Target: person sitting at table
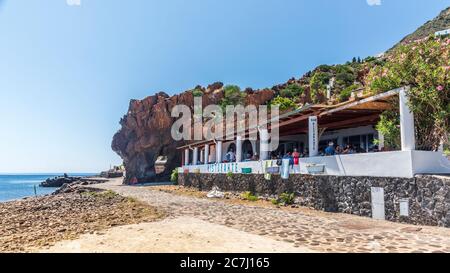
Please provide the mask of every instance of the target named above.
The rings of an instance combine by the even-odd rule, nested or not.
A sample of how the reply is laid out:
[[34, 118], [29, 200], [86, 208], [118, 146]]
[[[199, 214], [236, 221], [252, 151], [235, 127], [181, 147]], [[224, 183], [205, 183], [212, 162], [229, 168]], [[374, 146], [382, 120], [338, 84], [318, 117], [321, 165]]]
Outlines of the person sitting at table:
[[330, 142], [328, 146], [325, 150], [325, 156], [334, 156], [336, 153], [336, 151], [334, 147], [334, 143], [332, 142]]
[[228, 163], [235, 162], [236, 160], [236, 156], [233, 149], [230, 149], [226, 155], [226, 160]]
[[343, 152], [343, 150], [341, 146], [339, 145], [337, 145], [335, 151], [337, 155], [344, 153]]
[[353, 145], [347, 144], [345, 148], [343, 153], [346, 154], [354, 154], [355, 152], [352, 146]]
[[259, 156], [256, 152], [251, 159], [251, 161], [259, 161]]

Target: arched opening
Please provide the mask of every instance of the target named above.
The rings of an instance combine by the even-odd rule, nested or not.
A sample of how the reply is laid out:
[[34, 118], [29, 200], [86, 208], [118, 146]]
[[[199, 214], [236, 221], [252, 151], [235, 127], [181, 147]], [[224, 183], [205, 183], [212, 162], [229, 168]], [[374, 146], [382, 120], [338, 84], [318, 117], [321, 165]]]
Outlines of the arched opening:
[[236, 158], [236, 144], [234, 143], [230, 143], [226, 151], [227, 151], [225, 155], [224, 162], [235, 162]]
[[235, 143], [231, 143], [228, 148], [227, 151], [228, 152], [232, 151], [233, 152], [235, 153], [236, 151], [236, 144]]
[[245, 141], [244, 141], [242, 149], [243, 156], [243, 160], [245, 161], [249, 161], [254, 155], [253, 146], [251, 142], [252, 141], [247, 140]]

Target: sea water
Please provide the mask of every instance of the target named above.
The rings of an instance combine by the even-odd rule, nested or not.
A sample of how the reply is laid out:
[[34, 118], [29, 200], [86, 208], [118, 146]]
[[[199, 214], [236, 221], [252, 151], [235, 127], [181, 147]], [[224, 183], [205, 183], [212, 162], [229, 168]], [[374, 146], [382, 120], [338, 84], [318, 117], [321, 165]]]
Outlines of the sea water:
[[[20, 199], [26, 197], [40, 196], [53, 193], [57, 188], [45, 188], [39, 187], [39, 184], [49, 178], [54, 178], [63, 174], [21, 174], [1, 175], [0, 173], [0, 202], [10, 201]], [[93, 175], [94, 174], [68, 174], [71, 176], [79, 176], [81, 177]]]

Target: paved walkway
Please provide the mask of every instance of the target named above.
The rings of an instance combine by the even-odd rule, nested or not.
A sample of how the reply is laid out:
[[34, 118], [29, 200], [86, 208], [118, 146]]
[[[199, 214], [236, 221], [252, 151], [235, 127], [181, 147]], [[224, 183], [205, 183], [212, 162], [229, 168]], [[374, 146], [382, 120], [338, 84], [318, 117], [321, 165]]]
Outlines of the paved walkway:
[[326, 213], [307, 209], [285, 210], [281, 209], [229, 204], [222, 201], [215, 201], [192, 197], [176, 195], [154, 190], [150, 187], [133, 187], [120, 185], [120, 180], [94, 186], [100, 188], [109, 189], [128, 197], [133, 197], [165, 211], [170, 218], [191, 217], [238, 230], [288, 243], [300, 249], [305, 248], [320, 252], [450, 252], [450, 229], [442, 228], [407, 225], [382, 221], [375, 221], [371, 219], [351, 215]]

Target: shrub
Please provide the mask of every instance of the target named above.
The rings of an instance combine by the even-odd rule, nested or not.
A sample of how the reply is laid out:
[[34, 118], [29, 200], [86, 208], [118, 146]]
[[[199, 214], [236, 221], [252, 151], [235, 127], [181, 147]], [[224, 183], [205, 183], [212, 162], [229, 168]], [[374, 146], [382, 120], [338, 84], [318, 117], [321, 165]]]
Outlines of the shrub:
[[354, 84], [346, 88], [341, 91], [340, 92], [338, 96], [338, 100], [339, 102], [343, 102], [348, 101], [351, 96], [352, 92], [356, 90], [361, 86]]
[[232, 179], [234, 175], [233, 172], [230, 171], [226, 174], [227, 178]]
[[203, 91], [201, 89], [197, 88], [192, 91], [193, 92], [193, 96], [196, 97], [202, 97], [203, 95]]
[[330, 80], [332, 76], [332, 74], [331, 73], [323, 72], [317, 72], [312, 76], [310, 84], [311, 90], [311, 97], [313, 101], [313, 102], [318, 103], [322, 100], [321, 99], [325, 97], [326, 89], [326, 87]]
[[384, 66], [377, 66], [372, 69], [368, 75], [366, 81], [369, 87], [369, 91], [375, 94], [408, 85], [412, 88], [408, 93], [411, 108], [414, 113], [417, 136], [417, 148], [424, 150], [437, 150], [442, 139], [446, 139], [449, 135], [450, 129], [450, 67], [448, 62], [450, 54], [450, 39], [437, 39], [430, 37], [430, 38], [404, 45], [398, 46], [388, 57]]
[[333, 71], [333, 67], [329, 65], [323, 64], [325, 65], [321, 65], [317, 67], [316, 71], [325, 72], [329, 72]]
[[276, 206], [280, 205], [280, 203], [278, 199], [274, 198], [275, 199], [271, 199], [271, 203], [274, 205], [278, 205]]
[[388, 91], [402, 86], [402, 82], [401, 78], [397, 75], [392, 74], [388, 69], [383, 66], [375, 66], [368, 74], [366, 78], [366, 82], [368, 83], [368, 91], [372, 94], [376, 94]]
[[290, 205], [294, 203], [295, 198], [295, 194], [293, 193], [282, 193], [279, 198], [279, 202], [280, 202], [286, 205]]
[[398, 106], [396, 111], [386, 111], [380, 116], [380, 120], [375, 128], [384, 135], [384, 146], [389, 149], [394, 150], [399, 149], [401, 145], [400, 136], [400, 119], [398, 110]]
[[249, 192], [245, 192], [241, 194], [241, 198], [246, 200], [254, 202], [259, 200], [259, 198], [251, 193], [252, 192], [247, 191]]
[[356, 78], [355, 72], [353, 68], [351, 66], [345, 65], [339, 65], [337, 66], [336, 67], [336, 80], [337, 84], [344, 86], [348, 86], [353, 84], [355, 82]]
[[289, 98], [294, 99], [292, 98], [297, 98], [303, 94], [304, 92], [304, 90], [300, 85], [296, 84], [289, 84], [288, 86], [280, 91], [280, 96], [282, 97]]
[[296, 108], [297, 106], [297, 105], [292, 99], [279, 96], [277, 97], [271, 101], [270, 105], [273, 106], [278, 106], [281, 112], [282, 111], [283, 111]]
[[242, 92], [240, 88], [240, 87], [233, 85], [228, 85], [224, 87], [224, 97], [220, 103], [221, 107], [225, 110], [227, 105], [231, 105], [235, 106], [240, 104], [243, 105], [245, 101], [246, 95], [246, 93]]
[[373, 61], [377, 60], [377, 58], [372, 56], [370, 56], [366, 58], [365, 57], [364, 62], [373, 62]]
[[178, 183], [178, 177], [179, 173], [177, 168], [173, 170], [170, 177], [171, 182]]

